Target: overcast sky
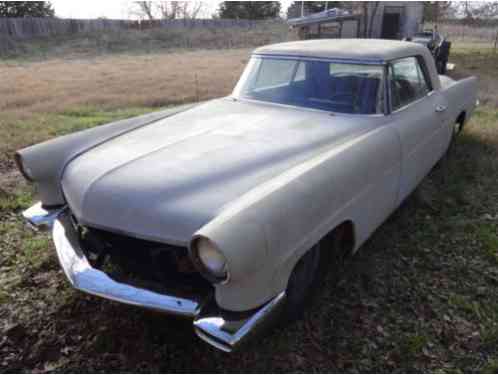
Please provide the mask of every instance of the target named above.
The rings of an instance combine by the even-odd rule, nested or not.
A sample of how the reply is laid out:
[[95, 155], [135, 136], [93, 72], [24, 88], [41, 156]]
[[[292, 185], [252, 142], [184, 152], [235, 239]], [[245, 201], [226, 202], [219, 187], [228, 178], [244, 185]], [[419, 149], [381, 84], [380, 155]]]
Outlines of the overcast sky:
[[[133, 18], [133, 14], [132, 10], [134, 6], [132, 1], [120, 0], [102, 0], [98, 1], [94, 0], [81, 0], [77, 1], [57, 0], [51, 0], [57, 16], [63, 18], [80, 18], [87, 19], [103, 17], [114, 19], [122, 19]], [[204, 8], [202, 17], [209, 18], [218, 8], [220, 1], [204, 1]], [[284, 14], [291, 1], [281, 1]]]

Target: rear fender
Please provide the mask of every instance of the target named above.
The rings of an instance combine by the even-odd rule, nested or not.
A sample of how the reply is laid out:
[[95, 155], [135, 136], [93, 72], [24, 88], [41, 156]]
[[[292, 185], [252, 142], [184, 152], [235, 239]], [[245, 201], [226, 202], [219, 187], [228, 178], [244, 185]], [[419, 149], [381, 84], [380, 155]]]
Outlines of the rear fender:
[[448, 101], [449, 118], [452, 120], [451, 125], [453, 125], [457, 118], [459, 118], [460, 114], [464, 112], [465, 114], [464, 123], [468, 121], [475, 109], [477, 104], [477, 99], [478, 83], [477, 78], [473, 76], [461, 80], [455, 81], [449, 79], [445, 80], [446, 84], [442, 87], [441, 91]]

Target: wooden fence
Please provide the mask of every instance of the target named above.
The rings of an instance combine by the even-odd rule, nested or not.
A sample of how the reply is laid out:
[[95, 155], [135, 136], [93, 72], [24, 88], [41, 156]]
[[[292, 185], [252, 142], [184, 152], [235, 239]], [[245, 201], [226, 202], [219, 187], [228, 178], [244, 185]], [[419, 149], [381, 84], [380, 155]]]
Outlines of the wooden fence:
[[93, 20], [46, 18], [0, 18], [0, 37], [4, 37], [16, 39], [27, 39], [39, 36], [57, 35], [64, 34], [72, 34], [81, 32], [104, 31], [128, 29], [173, 28], [194, 28], [198, 27], [219, 28], [238, 27], [251, 28], [268, 21], [242, 20], [220, 19], [185, 19], [142, 21], [97, 19]]

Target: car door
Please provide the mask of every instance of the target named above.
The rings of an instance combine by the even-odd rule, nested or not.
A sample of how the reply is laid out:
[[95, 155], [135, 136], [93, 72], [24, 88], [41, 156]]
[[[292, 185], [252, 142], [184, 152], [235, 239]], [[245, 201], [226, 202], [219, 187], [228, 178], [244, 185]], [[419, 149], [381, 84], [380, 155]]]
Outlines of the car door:
[[398, 204], [408, 196], [428, 173], [442, 155], [447, 133], [444, 116], [447, 105], [445, 98], [437, 91], [433, 89], [428, 75], [421, 58], [413, 56], [392, 61], [388, 67], [388, 80], [390, 94], [391, 124], [397, 131], [400, 138], [402, 150], [402, 166], [398, 199]]

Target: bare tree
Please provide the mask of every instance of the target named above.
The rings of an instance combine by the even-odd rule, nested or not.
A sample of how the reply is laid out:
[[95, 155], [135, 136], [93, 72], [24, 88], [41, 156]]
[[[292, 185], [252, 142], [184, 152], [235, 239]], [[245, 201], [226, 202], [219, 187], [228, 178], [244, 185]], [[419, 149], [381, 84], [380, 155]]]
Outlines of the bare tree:
[[424, 22], [432, 22], [436, 23], [440, 20], [451, 18], [455, 18], [458, 10], [458, 3], [453, 1], [425, 1], [423, 5], [423, 18]]
[[133, 10], [133, 13], [144, 16], [150, 20], [154, 20], [153, 11], [153, 2], [151, 1], [137, 1], [133, 4], [139, 9]]
[[178, 18], [179, 13], [180, 5], [178, 1], [160, 1], [155, 3], [160, 18], [163, 19], [174, 19]]
[[466, 20], [471, 22], [477, 19], [495, 19], [498, 15], [498, 1], [489, 1], [485, 2], [479, 1], [464, 1], [462, 2], [456, 3], [459, 13], [463, 15]]
[[186, 1], [184, 2], [183, 3], [183, 9], [182, 7], [183, 18], [187, 18], [194, 19], [198, 18], [199, 14], [202, 10], [204, 7], [204, 3], [201, 1], [196, 1], [192, 2]]
[[137, 16], [151, 20], [162, 19], [172, 19], [183, 18], [196, 19], [205, 5], [202, 1], [135, 1], [132, 12]]

